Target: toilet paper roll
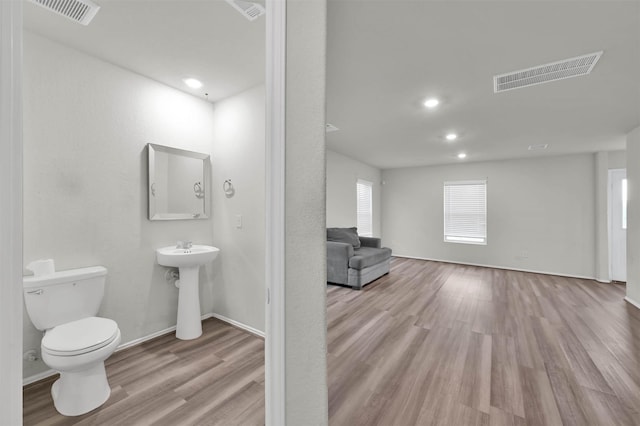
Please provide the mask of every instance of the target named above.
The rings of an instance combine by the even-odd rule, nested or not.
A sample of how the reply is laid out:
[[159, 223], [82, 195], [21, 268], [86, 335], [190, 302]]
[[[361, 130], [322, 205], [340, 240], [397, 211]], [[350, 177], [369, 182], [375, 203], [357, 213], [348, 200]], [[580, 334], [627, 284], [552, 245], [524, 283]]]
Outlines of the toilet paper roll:
[[53, 259], [44, 259], [40, 260], [33, 261], [27, 265], [27, 269], [33, 272], [34, 276], [38, 277], [39, 276], [49, 275], [55, 273], [55, 265]]

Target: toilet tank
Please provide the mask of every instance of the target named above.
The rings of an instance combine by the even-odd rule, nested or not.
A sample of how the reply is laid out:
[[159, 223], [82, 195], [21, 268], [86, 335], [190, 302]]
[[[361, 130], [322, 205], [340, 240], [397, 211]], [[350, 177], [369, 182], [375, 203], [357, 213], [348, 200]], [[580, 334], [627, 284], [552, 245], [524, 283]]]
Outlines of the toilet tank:
[[42, 276], [29, 276], [23, 277], [24, 298], [27, 311], [30, 318], [35, 327], [40, 330], [46, 330], [64, 323], [92, 316], [96, 316], [103, 298], [107, 269], [101, 266], [91, 267], [61, 271]]

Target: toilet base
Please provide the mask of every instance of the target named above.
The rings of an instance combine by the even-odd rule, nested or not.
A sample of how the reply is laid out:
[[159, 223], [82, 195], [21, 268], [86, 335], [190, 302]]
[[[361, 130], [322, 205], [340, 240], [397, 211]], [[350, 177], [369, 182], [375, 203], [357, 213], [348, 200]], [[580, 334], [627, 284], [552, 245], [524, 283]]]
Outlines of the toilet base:
[[52, 385], [51, 392], [56, 410], [61, 414], [67, 416], [78, 416], [84, 414], [97, 408], [106, 402], [110, 396], [111, 390], [107, 380], [104, 362], [101, 362], [86, 370], [67, 372], [60, 372], [60, 378]]

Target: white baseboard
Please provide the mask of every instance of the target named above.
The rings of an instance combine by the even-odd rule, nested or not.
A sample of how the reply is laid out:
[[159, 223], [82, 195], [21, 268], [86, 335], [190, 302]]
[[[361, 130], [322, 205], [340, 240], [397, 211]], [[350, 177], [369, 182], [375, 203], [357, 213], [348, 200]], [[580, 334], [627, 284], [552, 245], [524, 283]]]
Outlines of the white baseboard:
[[266, 334], [264, 332], [247, 325], [231, 319], [219, 314], [213, 313], [211, 316], [220, 320], [228, 323], [236, 327], [246, 331], [264, 339]]
[[53, 376], [59, 373], [51, 369], [45, 371], [23, 379], [23, 386], [25, 386], [36, 382]]
[[624, 299], [624, 300], [632, 305], [637, 308], [640, 309], [640, 303], [637, 302], [627, 296]]
[[[167, 328], [133, 340], [120, 345], [118, 347], [115, 351], [116, 352], [132, 347], [153, 339], [173, 332], [176, 330], [176, 325], [171, 327]], [[212, 312], [201, 316], [201, 321], [212, 317], [213, 316]]]
[[412, 259], [423, 260], [455, 264], [473, 266], [515, 271], [533, 273], [546, 275], [550, 275], [589, 280], [596, 280], [595, 277], [575, 275], [567, 274], [563, 273], [543, 271], [501, 266], [483, 264], [463, 262], [447, 260], [418, 257], [405, 255], [393, 254], [394, 257], [408, 258]]
[[[138, 345], [150, 340], [174, 332], [177, 326], [173, 326], [130, 341], [119, 345], [115, 351], [116, 352]], [[208, 313], [201, 316], [201, 320], [205, 320], [213, 317], [230, 324], [231, 325], [251, 333], [265, 339], [265, 333], [252, 327], [218, 314], [212, 313]], [[56, 371], [50, 369], [23, 379], [23, 386], [48, 378], [57, 374]]]

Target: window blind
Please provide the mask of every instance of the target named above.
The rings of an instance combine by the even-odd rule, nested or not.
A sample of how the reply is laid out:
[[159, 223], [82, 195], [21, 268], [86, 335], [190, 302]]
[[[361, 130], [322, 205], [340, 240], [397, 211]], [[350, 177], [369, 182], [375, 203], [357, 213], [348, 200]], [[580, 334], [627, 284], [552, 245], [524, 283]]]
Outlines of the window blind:
[[372, 183], [358, 178], [356, 187], [357, 191], [357, 224], [358, 234], [361, 236], [369, 237], [373, 236], [372, 222]]
[[448, 242], [454, 242], [474, 244], [486, 244], [487, 240], [486, 193], [486, 180], [478, 180], [476, 181], [453, 181], [444, 183], [444, 240]]

